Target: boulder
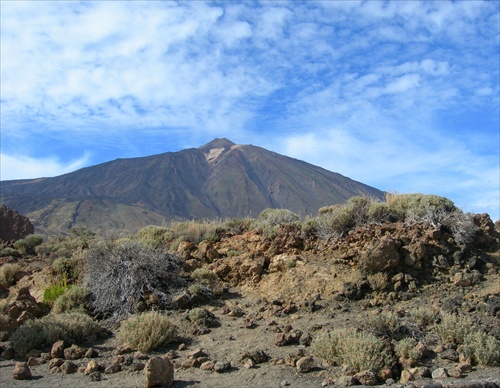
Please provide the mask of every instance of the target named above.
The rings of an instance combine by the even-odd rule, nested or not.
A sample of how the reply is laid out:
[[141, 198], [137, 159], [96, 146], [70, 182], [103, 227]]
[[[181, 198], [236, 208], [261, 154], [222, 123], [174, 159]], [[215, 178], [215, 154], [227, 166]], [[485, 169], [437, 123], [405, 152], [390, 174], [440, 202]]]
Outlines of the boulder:
[[377, 376], [370, 370], [365, 370], [354, 375], [354, 379], [361, 383], [362, 385], [367, 386], [373, 386], [377, 384]]
[[174, 380], [174, 370], [173, 365], [170, 360], [165, 358], [159, 357], [154, 357], [148, 360], [144, 368], [146, 386], [147, 388], [160, 386], [165, 387], [170, 387]]
[[26, 362], [19, 362], [15, 364], [13, 371], [13, 378], [17, 380], [27, 380], [32, 378], [32, 374], [30, 369]]
[[64, 341], [56, 341], [52, 346], [50, 353], [51, 358], [63, 358], [64, 356], [64, 350], [65, 346]]
[[16, 211], [7, 207], [3, 204], [0, 208], [0, 241], [6, 242], [19, 240], [29, 235], [34, 233], [34, 228], [30, 221], [27, 217], [21, 215]]
[[305, 373], [309, 372], [313, 369], [314, 363], [314, 358], [310, 356], [300, 358], [296, 363], [296, 367], [299, 373]]
[[398, 266], [400, 259], [398, 251], [399, 243], [387, 235], [382, 237], [369, 243], [365, 251], [360, 254], [359, 261], [360, 268], [367, 273], [374, 273], [391, 270]]

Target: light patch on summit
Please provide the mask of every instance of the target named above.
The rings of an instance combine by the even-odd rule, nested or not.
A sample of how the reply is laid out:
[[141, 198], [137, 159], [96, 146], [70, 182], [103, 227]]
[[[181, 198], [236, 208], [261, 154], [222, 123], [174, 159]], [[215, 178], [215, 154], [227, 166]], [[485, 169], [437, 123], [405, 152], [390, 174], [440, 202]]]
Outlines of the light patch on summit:
[[212, 150], [211, 148], [208, 154], [205, 154], [205, 157], [208, 163], [213, 164], [217, 158], [221, 155], [224, 150], [224, 148], [213, 148]]

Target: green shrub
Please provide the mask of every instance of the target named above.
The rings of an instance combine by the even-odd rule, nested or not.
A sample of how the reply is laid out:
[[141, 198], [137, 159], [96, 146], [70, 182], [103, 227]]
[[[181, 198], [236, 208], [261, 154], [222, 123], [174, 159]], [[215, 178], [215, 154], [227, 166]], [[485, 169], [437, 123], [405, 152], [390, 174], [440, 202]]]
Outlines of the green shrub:
[[64, 293], [57, 297], [57, 298], [54, 302], [52, 311], [57, 314], [59, 314], [71, 311], [75, 311], [83, 313], [87, 313], [86, 307], [89, 297], [89, 292], [86, 288], [79, 286], [73, 286], [65, 291]]
[[33, 349], [43, 349], [50, 346], [55, 342], [59, 340], [70, 341], [76, 341], [76, 343], [85, 343], [99, 333], [101, 329], [98, 323], [87, 315], [79, 313], [74, 312], [56, 315], [51, 314], [39, 319], [28, 321], [17, 329], [10, 338], [11, 344], [18, 356], [24, 357], [26, 353]]
[[19, 264], [15, 263], [5, 263], [7, 264], [3, 264], [0, 268], [0, 286], [7, 287], [11, 286], [15, 281], [15, 278], [21, 268]]
[[170, 305], [172, 294], [177, 293], [186, 283], [180, 275], [181, 263], [176, 257], [161, 249], [154, 249], [139, 241], [123, 241], [108, 245], [104, 244], [96, 245], [89, 250], [85, 258], [85, 281], [84, 286], [91, 292], [93, 300], [93, 307], [96, 312], [119, 318], [135, 313], [139, 302], [144, 300], [146, 296], [155, 299], [158, 307], [162, 308]]
[[407, 337], [408, 338], [404, 338], [397, 342], [394, 349], [396, 355], [401, 365], [405, 368], [413, 367], [417, 364], [420, 358], [420, 354], [416, 348], [418, 343], [415, 339]]
[[349, 369], [349, 373], [355, 373], [370, 369], [376, 373], [381, 369], [387, 366], [391, 365], [391, 358], [383, 342], [372, 334], [362, 331], [357, 331], [354, 329], [339, 329], [319, 337], [312, 343], [312, 353], [321, 358], [331, 365], [345, 365]]
[[48, 304], [52, 306], [56, 300], [64, 294], [72, 287], [66, 284], [53, 284], [48, 287], [48, 288], [44, 290], [44, 294], [43, 301]]
[[466, 337], [470, 334], [474, 332], [474, 328], [471, 321], [466, 317], [461, 317], [456, 315], [448, 314], [443, 314], [441, 318], [441, 322], [437, 325], [435, 329], [436, 333], [440, 339], [444, 344], [455, 344], [459, 345], [464, 343]]
[[156, 226], [146, 226], [138, 231], [134, 237], [145, 242], [149, 245], [155, 248], [159, 246], [167, 243], [173, 239], [174, 235], [173, 231], [168, 228], [164, 227]]
[[122, 344], [143, 352], [148, 352], [157, 348], [173, 340], [176, 335], [176, 328], [172, 323], [168, 317], [157, 312], [146, 312], [137, 315], [133, 315], [121, 322], [117, 337], [118, 341]]
[[19, 256], [19, 252], [15, 249], [11, 247], [6, 247], [0, 250], [0, 257], [4, 257], [9, 256], [17, 257]]
[[464, 341], [464, 352], [467, 357], [471, 357], [478, 364], [482, 366], [495, 366], [500, 365], [500, 341], [494, 337], [483, 332], [475, 331], [467, 335]]
[[387, 194], [386, 201], [389, 207], [397, 214], [399, 218], [408, 221], [406, 222], [427, 223], [437, 226], [441, 224], [442, 220], [448, 217], [448, 215], [457, 210], [458, 210], [452, 201], [446, 198], [435, 195], [427, 195], [416, 193], [418, 194]]
[[34, 252], [34, 248], [39, 245], [43, 243], [43, 238], [39, 235], [32, 234], [27, 236], [23, 239], [18, 240], [14, 242], [13, 247], [18, 250], [19, 254], [28, 254]]

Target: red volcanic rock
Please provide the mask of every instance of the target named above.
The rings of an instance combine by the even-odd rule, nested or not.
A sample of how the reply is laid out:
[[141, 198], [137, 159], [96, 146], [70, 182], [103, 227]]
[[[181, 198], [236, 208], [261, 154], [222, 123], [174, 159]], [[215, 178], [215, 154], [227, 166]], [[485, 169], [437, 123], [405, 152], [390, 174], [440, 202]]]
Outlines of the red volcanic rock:
[[14, 210], [2, 205], [0, 208], [0, 240], [5, 242], [18, 240], [30, 234], [34, 234], [34, 228], [30, 221], [27, 217], [21, 215]]

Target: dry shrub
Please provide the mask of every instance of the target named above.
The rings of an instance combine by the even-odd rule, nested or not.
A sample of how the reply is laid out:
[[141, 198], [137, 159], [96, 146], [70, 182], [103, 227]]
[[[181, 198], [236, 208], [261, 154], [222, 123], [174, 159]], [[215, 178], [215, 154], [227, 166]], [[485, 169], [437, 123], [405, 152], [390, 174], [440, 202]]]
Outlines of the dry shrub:
[[385, 311], [377, 315], [367, 317], [366, 324], [366, 330], [375, 335], [381, 337], [388, 337], [393, 338], [396, 334], [401, 325], [401, 320], [395, 313]]
[[219, 234], [225, 230], [223, 221], [219, 220], [194, 220], [190, 221], [185, 221], [181, 222], [177, 221], [171, 221], [167, 226], [170, 230], [172, 234], [171, 236], [171, 240], [180, 240], [198, 243], [204, 240], [216, 240]]
[[56, 315], [51, 314], [39, 319], [28, 321], [14, 332], [10, 338], [11, 344], [18, 356], [24, 357], [27, 352], [33, 349], [43, 349], [50, 346], [55, 342], [59, 340], [70, 341], [74, 341], [78, 343], [84, 343], [98, 334], [101, 329], [98, 323], [87, 315], [75, 312]]
[[215, 295], [220, 295], [222, 292], [222, 288], [219, 279], [216, 274], [212, 271], [208, 269], [204, 268], [197, 268], [192, 272], [191, 277], [198, 283], [209, 288], [213, 293]]
[[68, 280], [77, 280], [79, 272], [78, 269], [78, 261], [72, 258], [61, 257], [54, 260], [52, 264], [52, 270], [54, 274], [57, 278], [64, 278]]
[[410, 310], [409, 313], [412, 320], [418, 325], [423, 328], [427, 328], [435, 323], [436, 319], [436, 314], [432, 308], [425, 306], [420, 306]]
[[323, 359], [330, 365], [346, 365], [350, 373], [355, 373], [367, 370], [371, 370], [377, 372], [386, 366], [391, 365], [391, 358], [383, 342], [372, 334], [362, 331], [357, 331], [354, 329], [343, 329], [339, 330], [335, 330], [316, 339], [312, 345], [312, 350], [313, 354]]
[[389, 279], [388, 275], [384, 272], [378, 272], [378, 273], [367, 275], [367, 279], [371, 287], [374, 291], [382, 291], [386, 289], [388, 285]]
[[299, 216], [291, 211], [286, 209], [275, 209], [267, 208], [261, 212], [256, 223], [256, 228], [262, 232], [264, 236], [272, 238], [277, 232], [280, 226], [286, 224], [292, 224], [300, 220]]
[[198, 308], [194, 308], [189, 311], [189, 319], [192, 323], [196, 323], [196, 322], [209, 317], [209, 313], [207, 309], [196, 307]]
[[470, 334], [474, 332], [474, 328], [469, 318], [465, 317], [461, 317], [456, 315], [450, 314], [443, 314], [440, 323], [436, 326], [435, 331], [441, 341], [446, 344], [455, 344], [459, 345], [464, 343], [466, 337]]
[[177, 330], [175, 326], [168, 317], [157, 312], [151, 311], [132, 316], [121, 322], [119, 330], [117, 334], [117, 338], [120, 343], [124, 345], [128, 345], [130, 348], [144, 352], [149, 352], [171, 341], [175, 338]]
[[183, 287], [185, 282], [180, 275], [181, 263], [176, 257], [161, 249], [154, 249], [139, 241], [122, 241], [115, 244], [105, 244], [97, 245], [89, 250], [85, 262], [85, 286], [91, 293], [93, 300], [92, 305], [96, 312], [118, 319], [137, 312], [138, 303], [148, 298], [156, 300], [157, 307], [166, 307], [170, 305], [172, 295]]
[[404, 338], [397, 342], [394, 349], [396, 355], [401, 365], [405, 368], [411, 367], [415, 366], [418, 362], [420, 358], [420, 354], [416, 348], [418, 343], [414, 338]]
[[483, 332], [473, 332], [468, 334], [464, 341], [464, 352], [466, 356], [470, 357], [481, 366], [495, 366], [500, 365], [500, 341], [494, 337]]
[[65, 312], [74, 311], [85, 313], [87, 312], [86, 306], [89, 301], [89, 291], [85, 287], [77, 286], [73, 286], [55, 300], [52, 311], [57, 314], [60, 314]]
[[138, 239], [155, 248], [161, 245], [163, 245], [172, 240], [174, 233], [168, 227], [152, 226], [147, 226], [139, 230], [134, 237]]
[[15, 278], [17, 274], [20, 270], [21, 268], [19, 264], [15, 263], [5, 263], [7, 264], [3, 264], [0, 268], [0, 286], [7, 287], [11, 286], [15, 281]]

